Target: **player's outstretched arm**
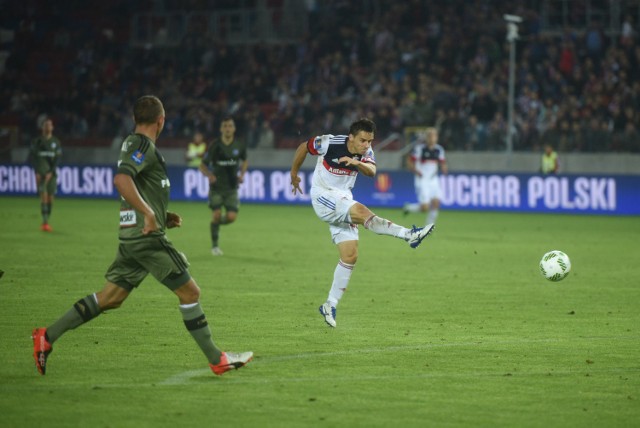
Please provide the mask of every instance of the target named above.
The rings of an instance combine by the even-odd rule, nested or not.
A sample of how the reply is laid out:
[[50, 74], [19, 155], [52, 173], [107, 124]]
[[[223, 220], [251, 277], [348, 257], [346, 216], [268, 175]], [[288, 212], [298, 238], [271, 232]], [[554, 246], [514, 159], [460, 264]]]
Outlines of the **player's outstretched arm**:
[[298, 175], [299, 170], [307, 156], [307, 143], [303, 141], [298, 147], [295, 152], [290, 173], [291, 178], [292, 192], [294, 195], [298, 192], [302, 195], [303, 191], [300, 187], [301, 178]]

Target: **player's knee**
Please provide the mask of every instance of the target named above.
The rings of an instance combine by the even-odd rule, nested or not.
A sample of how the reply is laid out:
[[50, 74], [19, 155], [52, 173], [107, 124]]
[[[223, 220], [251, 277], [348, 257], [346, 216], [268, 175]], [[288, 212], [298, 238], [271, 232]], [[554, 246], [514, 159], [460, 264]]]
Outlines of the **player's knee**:
[[357, 248], [347, 251], [343, 251], [340, 256], [341, 261], [348, 264], [353, 265], [357, 262], [358, 256], [358, 252]]
[[234, 223], [237, 217], [237, 213], [235, 212], [230, 212], [232, 211], [228, 212], [227, 211], [226, 220], [226, 224]]
[[356, 254], [343, 257], [340, 259], [345, 263], [351, 265], [355, 265], [357, 261], [358, 256], [357, 253]]
[[175, 289], [175, 293], [178, 297], [180, 301], [180, 304], [190, 304], [198, 302], [200, 297], [201, 292], [199, 287], [192, 278], [190, 281], [176, 290]]

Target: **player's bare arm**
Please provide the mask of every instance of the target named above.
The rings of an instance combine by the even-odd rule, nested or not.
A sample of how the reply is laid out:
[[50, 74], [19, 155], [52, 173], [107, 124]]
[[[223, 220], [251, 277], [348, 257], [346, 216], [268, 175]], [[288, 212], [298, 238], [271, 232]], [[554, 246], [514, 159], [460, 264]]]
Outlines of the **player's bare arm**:
[[339, 163], [343, 163], [348, 166], [353, 165], [357, 167], [358, 171], [369, 177], [374, 177], [377, 171], [375, 164], [369, 163], [365, 163], [355, 159], [346, 156], [339, 158]]
[[202, 163], [199, 167], [200, 172], [207, 177], [210, 183], [210, 184], [214, 184], [217, 180], [217, 178], [207, 166], [203, 164]]
[[408, 157], [407, 160], [407, 165], [410, 172], [411, 170], [412, 174], [413, 174], [419, 177], [422, 177], [422, 173], [416, 168], [415, 161], [410, 157]]
[[117, 174], [114, 178], [114, 183], [120, 195], [138, 212], [144, 216], [144, 227], [142, 233], [145, 235], [158, 230], [159, 228], [154, 212], [151, 208], [142, 198], [137, 189], [133, 180], [129, 175], [123, 174]]
[[298, 147], [295, 152], [290, 173], [291, 178], [292, 192], [295, 195], [298, 191], [301, 195], [303, 192], [300, 186], [301, 178], [298, 176], [298, 172], [303, 163], [306, 158], [307, 154], [307, 149], [306, 142], [302, 142]]
[[248, 169], [248, 161], [246, 160], [244, 160], [241, 166], [241, 170], [239, 176], [238, 175], [238, 180], [239, 184], [242, 184], [244, 182], [244, 178]]

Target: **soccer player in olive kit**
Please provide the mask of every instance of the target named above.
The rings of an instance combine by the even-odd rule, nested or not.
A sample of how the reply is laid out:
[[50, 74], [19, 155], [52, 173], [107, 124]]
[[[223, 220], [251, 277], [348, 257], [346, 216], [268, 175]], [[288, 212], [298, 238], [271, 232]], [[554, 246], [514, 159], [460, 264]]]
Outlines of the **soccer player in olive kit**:
[[329, 230], [339, 253], [339, 261], [334, 271], [333, 280], [326, 302], [319, 306], [319, 312], [330, 327], [336, 327], [336, 307], [348, 286], [354, 266], [358, 258], [358, 224], [379, 235], [392, 236], [406, 241], [411, 248], [417, 248], [421, 243], [434, 229], [433, 223], [421, 228], [415, 227], [408, 229], [376, 215], [367, 207], [353, 198], [352, 191], [359, 173], [372, 178], [377, 172], [374, 152], [371, 147], [376, 129], [375, 123], [367, 118], [362, 118], [352, 123], [348, 135], [322, 135], [313, 137], [299, 145], [295, 153], [290, 173], [293, 194], [302, 193], [298, 173], [308, 153], [319, 157], [314, 171], [310, 193], [313, 208], [317, 216], [329, 225]]
[[57, 173], [56, 169], [62, 153], [62, 147], [59, 139], [53, 135], [53, 121], [48, 118], [43, 121], [41, 128], [41, 135], [33, 141], [30, 150], [30, 158], [34, 168], [38, 192], [40, 197], [42, 222], [41, 231], [52, 232], [52, 228], [49, 224], [49, 218], [51, 214], [54, 197], [57, 187]]
[[[243, 182], [248, 166], [246, 146], [243, 142], [235, 137], [236, 127], [233, 118], [225, 117], [221, 122], [220, 128], [221, 136], [213, 141], [208, 148], [199, 167], [200, 171], [209, 179], [209, 206], [212, 211], [212, 220], [210, 226], [212, 245], [212, 255], [217, 256], [224, 255], [219, 246], [219, 236], [220, 226], [232, 223], [237, 219], [239, 207], [238, 187]], [[225, 210], [224, 215], [222, 211], [223, 206]]]
[[200, 289], [188, 271], [188, 263], [184, 254], [176, 250], [165, 234], [165, 229], [181, 226], [182, 220], [180, 216], [167, 210], [170, 191], [170, 184], [164, 160], [154, 144], [162, 130], [165, 122], [165, 113], [162, 103], [157, 97], [148, 95], [138, 99], [134, 106], [135, 131], [123, 141], [114, 183], [121, 196], [119, 245], [115, 259], [105, 274], [106, 282], [102, 290], [78, 300], [62, 317], [46, 328], [33, 329], [34, 356], [37, 369], [43, 376], [46, 371], [48, 357], [52, 350], [52, 346], [64, 333], [81, 325], [100, 315], [105, 310], [118, 308], [149, 273], [175, 294], [179, 300], [179, 308], [186, 327], [207, 358], [214, 373], [220, 375], [229, 370], [240, 368], [252, 359], [252, 352], [236, 353], [223, 352], [214, 344], [208, 323], [199, 301]]

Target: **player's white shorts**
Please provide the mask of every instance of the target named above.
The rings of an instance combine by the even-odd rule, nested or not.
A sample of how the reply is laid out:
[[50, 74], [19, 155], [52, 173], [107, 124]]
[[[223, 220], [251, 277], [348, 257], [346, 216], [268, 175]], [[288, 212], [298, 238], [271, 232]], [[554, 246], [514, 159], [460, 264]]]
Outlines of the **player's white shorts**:
[[440, 182], [438, 178], [426, 181], [422, 180], [415, 180], [415, 189], [417, 198], [419, 203], [424, 204], [429, 204], [432, 200], [437, 199], [441, 199], [441, 193]]
[[312, 191], [311, 194], [312, 205], [317, 216], [323, 221], [329, 224], [333, 242], [337, 244], [344, 241], [358, 240], [358, 230], [357, 225], [351, 224], [351, 219], [349, 213], [350, 209], [357, 201], [353, 200], [351, 192], [345, 192], [324, 190], [322, 191]]

